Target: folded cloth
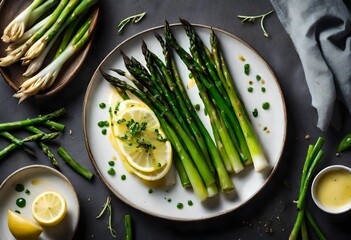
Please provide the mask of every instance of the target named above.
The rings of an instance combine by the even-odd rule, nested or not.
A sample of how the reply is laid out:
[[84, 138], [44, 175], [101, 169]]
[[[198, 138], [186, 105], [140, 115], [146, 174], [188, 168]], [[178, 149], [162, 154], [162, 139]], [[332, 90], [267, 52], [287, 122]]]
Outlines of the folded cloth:
[[312, 99], [312, 106], [316, 108], [318, 115], [318, 121], [317, 126], [324, 131], [328, 129], [331, 121], [336, 100], [342, 101], [351, 114], [351, 14], [343, 0], [270, 0], [282, 24], [290, 36], [302, 63], [306, 80]]

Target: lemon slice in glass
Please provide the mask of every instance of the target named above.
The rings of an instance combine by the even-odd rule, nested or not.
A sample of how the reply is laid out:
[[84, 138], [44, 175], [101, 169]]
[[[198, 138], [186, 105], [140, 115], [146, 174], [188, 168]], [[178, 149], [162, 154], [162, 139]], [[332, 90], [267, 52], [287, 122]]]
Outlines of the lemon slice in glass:
[[40, 225], [28, 218], [20, 214], [10, 210], [8, 210], [8, 226], [10, 231], [15, 238], [19, 240], [34, 240], [38, 239], [43, 230], [42, 229]]
[[54, 226], [58, 224], [63, 220], [65, 216], [67, 211], [67, 207], [66, 202], [63, 196], [56, 192], [51, 191], [47, 191], [40, 194], [35, 198], [32, 204], [32, 214], [35, 220], [40, 224], [44, 226]]
[[171, 164], [172, 158], [172, 150], [170, 142], [167, 140], [165, 135], [160, 128], [160, 125], [158, 120], [154, 113], [150, 109], [143, 107], [132, 107], [118, 113], [117, 116], [117, 120], [114, 126], [116, 138], [116, 141], [122, 154], [130, 165], [136, 170], [144, 173], [148, 173], [160, 170], [168, 164]]

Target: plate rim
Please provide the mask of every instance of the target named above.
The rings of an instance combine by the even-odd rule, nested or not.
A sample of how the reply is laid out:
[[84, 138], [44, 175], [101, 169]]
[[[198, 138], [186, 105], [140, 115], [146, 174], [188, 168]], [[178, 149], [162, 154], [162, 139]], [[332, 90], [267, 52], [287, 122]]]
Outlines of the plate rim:
[[[90, 80], [85, 93], [83, 103], [83, 113], [82, 115], [84, 139], [85, 145], [90, 159], [96, 171], [99, 178], [116, 197], [128, 205], [142, 212], [152, 216], [164, 219], [185, 222], [204, 221], [225, 215], [241, 208], [250, 202], [266, 187], [276, 171], [282, 158], [285, 147], [287, 132], [287, 117], [286, 104], [283, 92], [278, 80], [272, 69], [265, 60], [253, 47], [236, 35], [228, 32], [222, 29], [203, 24], [199, 24], [191, 23], [192, 26], [217, 31], [230, 37], [240, 42], [250, 49], [261, 61], [272, 75], [275, 82], [278, 88], [282, 103], [284, 116], [284, 131], [282, 140], [283, 144], [276, 163], [270, 170], [260, 189], [259, 189], [249, 198], [236, 207], [207, 217], [185, 219], [174, 217], [168, 217], [143, 209], [137, 205], [132, 203], [127, 199], [116, 191], [111, 185], [103, 176], [92, 153], [88, 139], [89, 135], [87, 129], [86, 119], [88, 99], [92, 91], [92, 87], [99, 73], [99, 69], [108, 59], [108, 58], [129, 41], [151, 31], [162, 29], [164, 25], [155, 26], [139, 32], [129, 37], [118, 44], [100, 62]], [[180, 23], [169, 24], [171, 28], [181, 26], [183, 25]]]
[[77, 193], [74, 188], [74, 187], [67, 177], [64, 174], [57, 170], [51, 167], [45, 165], [37, 164], [32, 164], [20, 168], [14, 171], [4, 179], [0, 185], [0, 192], [5, 185], [5, 184], [17, 174], [21, 172], [25, 171], [29, 169], [35, 169], [35, 168], [39, 169], [43, 169], [52, 173], [61, 178], [68, 183], [68, 185], [71, 189], [74, 194], [74, 197], [78, 204], [77, 215], [77, 224], [74, 228], [73, 234], [72, 235], [72, 239], [74, 239], [75, 235], [76, 235], [79, 223], [80, 217], [80, 205]]

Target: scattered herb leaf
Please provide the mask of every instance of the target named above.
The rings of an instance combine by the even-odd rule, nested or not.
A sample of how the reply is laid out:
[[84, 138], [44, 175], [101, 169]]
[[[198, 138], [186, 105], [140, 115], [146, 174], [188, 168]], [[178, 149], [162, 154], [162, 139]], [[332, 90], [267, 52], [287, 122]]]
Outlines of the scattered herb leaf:
[[268, 38], [269, 36], [269, 35], [266, 30], [264, 26], [264, 21], [265, 17], [269, 15], [275, 11], [273, 10], [270, 11], [264, 14], [253, 16], [238, 15], [237, 17], [243, 22], [247, 21], [248, 22], [253, 22], [257, 19], [261, 19], [261, 28], [263, 32], [263, 35]]
[[135, 24], [142, 20], [145, 15], [146, 15], [146, 12], [144, 12], [139, 14], [133, 15], [124, 19], [119, 23], [117, 27], [119, 28], [118, 32], [121, 32], [128, 23], [135, 23]]
[[96, 218], [98, 219], [103, 215], [106, 210], [108, 210], [108, 224], [107, 228], [108, 228], [110, 232], [113, 237], [116, 237], [116, 229], [115, 231], [112, 227], [112, 215], [111, 198], [109, 197], [107, 197], [106, 202], [105, 202], [101, 211], [97, 217]]

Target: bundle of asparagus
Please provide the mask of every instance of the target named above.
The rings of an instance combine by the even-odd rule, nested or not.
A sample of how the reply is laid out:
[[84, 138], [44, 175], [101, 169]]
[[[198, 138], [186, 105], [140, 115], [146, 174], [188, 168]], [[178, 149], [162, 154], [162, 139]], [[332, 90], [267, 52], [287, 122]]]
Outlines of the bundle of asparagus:
[[[6, 156], [13, 151], [19, 148], [23, 148], [24, 151], [29, 154], [35, 156], [35, 150], [26, 144], [30, 142], [35, 142], [43, 153], [45, 154], [55, 168], [60, 169], [60, 165], [58, 161], [50, 149], [48, 142], [56, 138], [60, 133], [64, 131], [65, 127], [63, 124], [53, 121], [57, 118], [63, 115], [66, 111], [63, 107], [51, 113], [34, 118], [22, 120], [11, 122], [0, 123], [0, 136], [10, 141], [10, 144], [0, 151], [0, 160]], [[57, 152], [67, 164], [71, 167], [77, 172], [84, 177], [89, 180], [93, 177], [93, 174], [82, 166], [72, 158], [62, 146], [60, 146]], [[23, 129], [28, 132], [34, 134], [22, 139], [18, 139], [9, 131]], [[43, 126], [54, 131], [52, 132], [46, 133], [38, 127]]]
[[[6, 50], [7, 56], [0, 59], [0, 67], [8, 66], [22, 59], [22, 65], [29, 66], [23, 75], [30, 78], [25, 81], [20, 87], [19, 91], [13, 95], [21, 102], [28, 97], [36, 94], [40, 91], [47, 89], [52, 85], [59, 73], [64, 63], [68, 60], [87, 43], [91, 35], [91, 31], [90, 26], [92, 21], [93, 15], [91, 15], [82, 20], [87, 10], [97, 2], [97, 0], [63, 0], [59, 1], [55, 0], [45, 1], [39, 0], [35, 0], [5, 28], [2, 38], [3, 42], [10, 43]], [[46, 57], [53, 47], [55, 42], [60, 36], [62, 32], [64, 35], [54, 57], [53, 61], [39, 72], [37, 72], [42, 66]], [[77, 25], [82, 25], [78, 28], [77, 29]], [[41, 19], [43, 15], [45, 18]]]
[[[224, 192], [234, 191], [234, 185], [228, 173], [233, 172], [240, 172], [245, 166], [253, 163], [256, 171], [263, 171], [268, 165], [259, 142], [251, 126], [245, 109], [236, 90], [215, 34], [212, 30], [211, 37], [211, 51], [207, 48], [191, 25], [185, 19], [181, 21], [190, 41], [190, 49], [191, 55], [184, 50], [177, 42], [171, 31], [169, 24], [166, 22], [164, 29], [165, 41], [160, 35], [155, 34], [162, 47], [165, 59], [165, 63], [155, 54], [148, 49], [146, 43], [142, 43], [142, 50], [146, 63], [146, 68], [136, 59], [122, 53], [127, 72], [116, 68], [112, 70], [130, 80], [134, 86], [101, 70], [102, 76], [121, 92], [128, 91], [142, 100], [154, 111], [162, 126], [176, 153], [174, 161], [179, 173], [183, 186], [192, 186], [197, 197], [202, 201], [218, 192], [216, 182], [218, 178], [220, 189]], [[171, 49], [172, 47], [186, 65], [196, 83], [200, 95], [210, 119], [214, 140], [211, 137], [198, 115], [187, 93], [177, 68]]]

